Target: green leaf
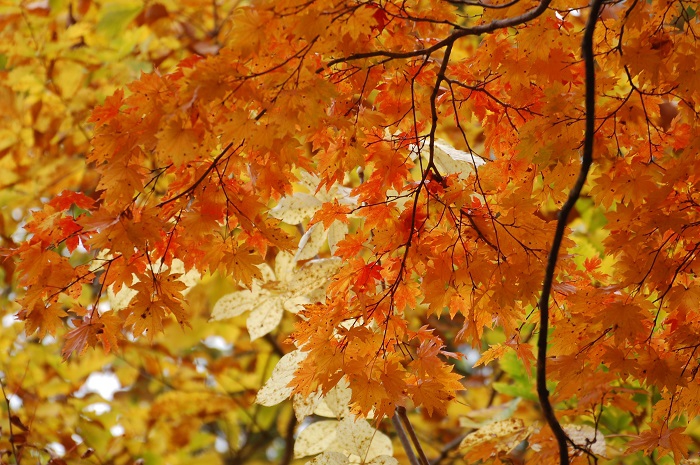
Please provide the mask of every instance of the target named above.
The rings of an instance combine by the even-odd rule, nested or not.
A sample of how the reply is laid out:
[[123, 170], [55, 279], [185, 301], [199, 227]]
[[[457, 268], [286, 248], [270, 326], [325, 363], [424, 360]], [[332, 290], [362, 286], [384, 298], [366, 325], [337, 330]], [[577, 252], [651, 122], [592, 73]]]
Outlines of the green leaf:
[[140, 14], [144, 4], [141, 2], [114, 2], [105, 4], [102, 8], [102, 16], [96, 26], [97, 33], [113, 38], [122, 33], [128, 24]]

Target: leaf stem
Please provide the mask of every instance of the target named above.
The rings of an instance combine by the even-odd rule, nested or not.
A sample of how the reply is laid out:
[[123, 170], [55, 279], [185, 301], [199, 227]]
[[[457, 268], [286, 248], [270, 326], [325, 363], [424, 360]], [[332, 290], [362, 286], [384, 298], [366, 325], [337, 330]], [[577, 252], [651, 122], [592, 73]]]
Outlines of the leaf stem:
[[595, 128], [595, 67], [593, 49], [593, 35], [595, 27], [602, 5], [602, 0], [592, 0], [589, 17], [585, 27], [582, 45], [582, 53], [585, 64], [585, 129], [583, 151], [579, 175], [567, 198], [559, 214], [555, 234], [548, 258], [541, 296], [538, 305], [540, 312], [540, 329], [538, 337], [537, 384], [537, 390], [539, 401], [545, 417], [558, 443], [560, 460], [560, 465], [569, 465], [569, 460], [567, 442], [568, 438], [554, 412], [546, 385], [547, 378], [546, 363], [549, 316], [549, 298], [553, 282], [557, 259], [566, 228], [568, 217], [580, 195], [593, 161], [593, 147]]

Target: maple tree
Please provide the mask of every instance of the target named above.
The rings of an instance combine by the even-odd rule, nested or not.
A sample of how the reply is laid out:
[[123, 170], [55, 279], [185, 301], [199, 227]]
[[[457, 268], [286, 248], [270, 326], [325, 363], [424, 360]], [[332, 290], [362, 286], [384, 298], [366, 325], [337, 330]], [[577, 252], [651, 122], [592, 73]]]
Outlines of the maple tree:
[[[124, 2], [19, 2], [0, 6], [0, 98], [11, 109], [0, 125], [4, 307], [24, 324], [4, 319], [2, 369], [6, 419], [1, 442], [2, 461], [19, 463], [32, 457], [52, 463], [236, 463], [272, 460], [315, 464], [470, 463], [690, 463], [697, 458], [700, 355], [699, 292], [693, 264], [699, 251], [695, 171], [700, 146], [697, 17], [695, 2], [484, 0], [358, 1]], [[112, 372], [123, 388], [109, 400], [89, 391], [91, 374]]]

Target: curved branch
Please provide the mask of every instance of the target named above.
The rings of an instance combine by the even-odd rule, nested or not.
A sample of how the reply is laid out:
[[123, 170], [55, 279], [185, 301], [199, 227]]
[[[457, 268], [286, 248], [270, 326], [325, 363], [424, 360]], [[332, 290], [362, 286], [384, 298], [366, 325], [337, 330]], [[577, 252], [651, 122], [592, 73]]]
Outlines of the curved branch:
[[552, 246], [548, 257], [542, 292], [538, 304], [540, 311], [540, 330], [538, 338], [537, 381], [537, 390], [540, 404], [546, 419], [556, 438], [559, 447], [560, 465], [569, 465], [569, 460], [567, 442], [568, 438], [554, 412], [546, 385], [547, 376], [546, 367], [549, 309], [549, 298], [553, 282], [557, 259], [567, 224], [567, 219], [580, 195], [593, 161], [593, 147], [595, 128], [595, 67], [593, 49], [593, 35], [596, 23], [604, 0], [592, 0], [589, 17], [585, 29], [582, 45], [582, 53], [585, 63], [585, 132], [581, 165], [579, 175], [567, 199], [560, 212]]
[[[220, 160], [226, 155], [233, 145], [233, 142], [231, 142], [222, 150], [218, 156], [214, 159], [210, 165], [198, 179], [189, 187], [175, 196], [161, 202], [156, 206], [160, 208], [181, 198], [192, 193], [206, 178], [214, 169]], [[235, 150], [243, 146], [244, 141], [243, 140]]]
[[514, 17], [496, 20], [488, 23], [462, 29], [456, 31], [446, 38], [436, 43], [430, 47], [410, 52], [400, 52], [378, 51], [354, 54], [347, 57], [331, 60], [326, 67], [331, 67], [337, 64], [362, 59], [377, 57], [382, 57], [392, 59], [403, 59], [421, 56], [429, 55], [436, 51], [454, 43], [458, 39], [466, 36], [488, 34], [504, 28], [513, 27], [523, 24], [536, 18], [542, 14], [547, 8], [552, 0], [541, 0], [539, 4], [534, 8], [520, 15]]

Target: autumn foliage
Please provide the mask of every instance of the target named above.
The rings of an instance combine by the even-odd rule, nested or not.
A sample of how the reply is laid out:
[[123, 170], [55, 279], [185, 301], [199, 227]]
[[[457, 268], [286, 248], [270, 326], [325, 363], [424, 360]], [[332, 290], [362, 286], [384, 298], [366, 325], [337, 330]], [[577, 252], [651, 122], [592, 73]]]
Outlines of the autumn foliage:
[[[700, 284], [695, 273], [700, 247], [700, 102], [697, 3], [681, 1], [433, 0], [409, 1], [297, 0], [146, 2], [81, 0], [0, 4], [0, 100], [7, 111], [0, 119], [0, 224], [5, 314], [0, 364], [5, 402], [1, 463], [261, 463], [366, 464], [491, 463], [695, 463], [700, 435]], [[111, 400], [85, 389], [93, 373], [113, 373], [122, 388]]]

